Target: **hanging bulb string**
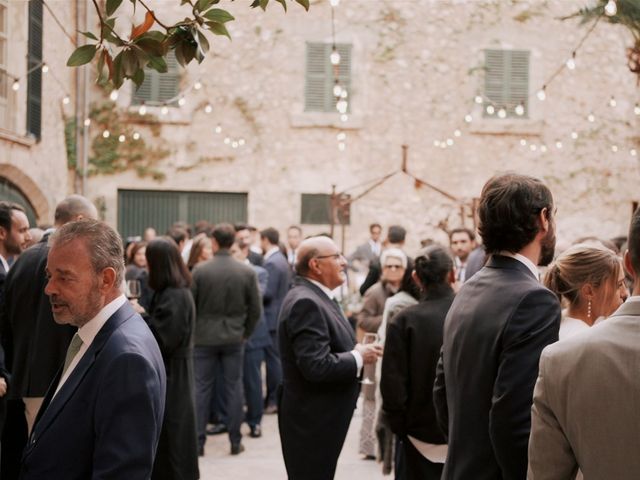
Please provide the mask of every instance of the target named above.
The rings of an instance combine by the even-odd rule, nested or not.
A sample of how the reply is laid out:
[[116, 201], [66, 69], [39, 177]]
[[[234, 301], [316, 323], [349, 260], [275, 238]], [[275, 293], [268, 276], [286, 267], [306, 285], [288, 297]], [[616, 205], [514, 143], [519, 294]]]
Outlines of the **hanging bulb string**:
[[77, 42], [75, 38], [67, 32], [67, 31], [61, 22], [45, 0], [41, 0], [44, 6], [50, 14], [52, 17], [55, 23], [56, 23], [63, 33], [70, 41], [74, 47], [77, 46]]

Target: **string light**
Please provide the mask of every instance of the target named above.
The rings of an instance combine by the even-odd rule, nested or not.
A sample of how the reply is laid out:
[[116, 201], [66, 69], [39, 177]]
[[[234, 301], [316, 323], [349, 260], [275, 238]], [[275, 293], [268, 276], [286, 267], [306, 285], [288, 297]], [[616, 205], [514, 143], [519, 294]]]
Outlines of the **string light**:
[[612, 144], [611, 149], [613, 153], [617, 153], [618, 151], [618, 147], [617, 145], [613, 145]]
[[458, 129], [457, 128], [454, 132], [454, 136], [456, 137], [460, 137], [462, 134], [460, 130]]
[[340, 0], [330, 0], [330, 3], [332, 7], [337, 7], [339, 4]]
[[336, 105], [337, 110], [342, 114], [345, 114], [348, 108], [348, 104], [346, 100], [342, 99], [338, 101]]
[[587, 116], [587, 120], [592, 123], [595, 121], [595, 115], [592, 113], [591, 113]]
[[483, 103], [483, 99], [482, 96], [478, 95], [474, 97], [476, 98], [474, 99], [476, 104], [481, 104]]
[[233, 149], [237, 149], [239, 145], [237, 141], [233, 141], [231, 145]]
[[517, 105], [514, 110], [517, 115], [520, 116], [524, 115], [524, 110], [525, 112], [524, 105], [521, 103]]
[[134, 132], [132, 136], [133, 140], [137, 140], [136, 141], [140, 139], [140, 134], [138, 132]]
[[145, 105], [143, 103], [139, 108], [139, 112], [138, 110], [139, 115], [143, 116], [146, 115], [147, 111], [147, 109]]
[[632, 156], [636, 156], [637, 154], [637, 153], [636, 149], [631, 149], [630, 151], [630, 155]]
[[70, 102], [70, 98], [69, 96], [65, 96], [62, 100], [62, 103], [66, 105], [68, 105]]
[[118, 98], [119, 97], [119, 93], [118, 90], [113, 90], [110, 94], [110, 99], [115, 102]]
[[556, 141], [556, 143], [555, 144], [557, 149], [562, 149], [563, 147], [563, 145], [561, 141]]
[[346, 133], [344, 132], [339, 132], [337, 135], [337, 139], [338, 141], [342, 141], [346, 140]]
[[471, 123], [473, 119], [472, 115], [471, 114], [467, 114], [464, 119], [466, 123]]
[[547, 149], [546, 145], [541, 145], [540, 150], [542, 153], [546, 153], [547, 151]]
[[43, 64], [41, 69], [43, 74], [45, 74], [49, 72], [49, 66], [47, 64]]
[[238, 141], [238, 143], [240, 146], [244, 146], [245, 144], [246, 143], [244, 138], [240, 138]]
[[105, 139], [110, 137], [110, 133], [109, 130], [105, 130], [102, 135]]
[[161, 114], [163, 115], [167, 115], [169, 111], [168, 107], [165, 104], [161, 109]]
[[178, 105], [181, 107], [185, 105], [186, 103], [186, 101], [185, 97], [181, 97], [178, 101]]
[[213, 108], [211, 104], [207, 104], [205, 107], [204, 111], [208, 114], [212, 112]]
[[521, 139], [520, 141], [520, 145], [524, 147], [525, 145], [526, 147], [527, 143], [526, 139]]
[[194, 85], [194, 89], [196, 90], [200, 90], [202, 87], [202, 83], [200, 81], [196, 81], [196, 83]]
[[340, 142], [338, 145], [339, 150], [341, 151], [345, 151], [346, 149], [346, 144], [344, 142]]
[[224, 140], [224, 144], [229, 145], [231, 143], [231, 139], [228, 137], [227, 136]]
[[617, 105], [617, 103], [614, 97], [612, 95], [609, 101], [609, 106], [613, 108], [615, 108]]
[[544, 101], [546, 98], [546, 91], [545, 93], [546, 86], [542, 86], [544, 87], [538, 91], [536, 95], [537, 97], [540, 101]]
[[340, 120], [344, 123], [348, 121], [348, 115], [345, 113], [340, 116]]
[[433, 144], [434, 144], [435, 147], [439, 147], [440, 145], [440, 141], [438, 140], [434, 140]]
[[453, 146], [454, 143], [453, 139], [449, 138], [447, 138], [446, 141], [446, 145], [449, 146]]
[[604, 9], [606, 15], [612, 17], [610, 16], [615, 16], [617, 13], [617, 5], [615, 0], [609, 0]]
[[15, 79], [12, 85], [12, 90], [14, 91], [18, 91], [20, 88], [20, 83], [18, 79]]
[[572, 131], [571, 136], [572, 139], [575, 140], [578, 138], [578, 133], [574, 131]]
[[575, 56], [575, 52], [574, 52], [573, 56], [566, 61], [566, 67], [570, 70], [574, 70], [576, 67]]
[[218, 124], [215, 128], [215, 132], [216, 134], [220, 134], [222, 131], [222, 127], [219, 125]]
[[330, 61], [332, 65], [337, 66], [340, 64], [341, 57], [335, 46], [333, 46], [333, 49], [330, 55]]
[[333, 95], [336, 97], [340, 97], [342, 92], [342, 87], [336, 82], [333, 88]]
[[84, 125], [85, 127], [89, 127], [91, 124], [91, 119], [88, 118], [84, 120]]
[[122, 135], [119, 135], [118, 139], [120, 143], [123, 143], [126, 139], [125, 135], [124, 134], [120, 134]]
[[498, 111], [498, 117], [502, 119], [506, 118], [507, 114], [506, 110], [504, 108], [500, 108]]
[[488, 105], [486, 108], [486, 110], [487, 114], [492, 115], [495, 113], [495, 107], [492, 105]]
[[535, 144], [531, 144], [530, 146], [530, 150], [532, 151], [536, 151], [537, 150], [537, 146]]
[[635, 115], [639, 115], [640, 117], [640, 105], [636, 103], [634, 107], [634, 113]]

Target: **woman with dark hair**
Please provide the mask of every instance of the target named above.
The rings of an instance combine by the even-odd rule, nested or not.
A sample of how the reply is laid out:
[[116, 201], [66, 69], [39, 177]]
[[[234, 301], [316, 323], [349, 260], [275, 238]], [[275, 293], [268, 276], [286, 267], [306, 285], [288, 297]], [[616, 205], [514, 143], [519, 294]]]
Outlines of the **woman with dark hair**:
[[401, 311], [389, 321], [382, 363], [381, 390], [383, 402], [382, 409], [393, 432], [402, 439], [406, 469], [406, 480], [423, 480], [440, 479], [446, 454], [445, 438], [440, 430], [436, 419], [432, 393], [438, 359], [443, 340], [443, 330], [445, 318], [454, 298], [453, 284], [455, 280], [452, 258], [446, 249], [439, 245], [432, 245], [422, 250], [415, 260], [413, 277], [422, 290], [422, 298], [420, 302]]
[[196, 430], [194, 377], [193, 366], [193, 336], [195, 325], [195, 308], [190, 289], [191, 277], [173, 240], [167, 237], [161, 237], [151, 241], [147, 246], [146, 255], [149, 271], [149, 283], [154, 292], [147, 318], [150, 327], [160, 347], [167, 373], [166, 401], [163, 425], [151, 479], [175, 479], [194, 480], [199, 478]]
[[125, 280], [137, 280], [140, 284], [140, 297], [138, 301], [143, 308], [148, 309], [153, 293], [148, 284], [148, 273], [146, 255], [146, 249], [147, 243], [142, 241], [131, 242], [131, 245], [127, 247], [127, 253], [125, 261], [126, 266], [125, 273]]

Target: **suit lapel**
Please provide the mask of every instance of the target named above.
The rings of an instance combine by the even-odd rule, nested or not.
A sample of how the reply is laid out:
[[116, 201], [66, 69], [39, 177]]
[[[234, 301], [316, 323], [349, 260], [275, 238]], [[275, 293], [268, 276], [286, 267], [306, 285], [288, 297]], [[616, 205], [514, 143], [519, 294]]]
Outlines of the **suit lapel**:
[[640, 316], [640, 301], [627, 301], [620, 306], [610, 317], [619, 316]]
[[135, 313], [132, 308], [127, 302], [110, 317], [100, 330], [78, 364], [57, 393], [55, 394], [63, 370], [61, 368], [49, 388], [35, 424], [31, 435], [33, 439], [40, 436], [53, 422], [62, 410], [64, 406], [73, 396], [77, 389], [91, 369], [97, 357], [107, 341], [117, 328]]

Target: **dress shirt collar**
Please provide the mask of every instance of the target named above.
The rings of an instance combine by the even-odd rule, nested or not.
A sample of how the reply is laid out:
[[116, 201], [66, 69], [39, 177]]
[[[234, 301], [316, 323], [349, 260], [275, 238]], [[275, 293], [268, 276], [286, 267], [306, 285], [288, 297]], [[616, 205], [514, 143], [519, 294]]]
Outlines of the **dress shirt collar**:
[[95, 337], [106, 322], [127, 300], [125, 296], [122, 294], [103, 307], [94, 318], [78, 329], [78, 334], [82, 340], [84, 345], [88, 346], [91, 344]]
[[625, 303], [628, 302], [640, 302], [640, 296], [638, 295], [634, 295], [636, 296], [631, 296], [626, 299]]
[[273, 246], [265, 253], [264, 258], [264, 260], [266, 260], [281, 250], [279, 248], [278, 246]]
[[539, 279], [540, 274], [536, 266], [530, 259], [520, 254], [506, 251], [500, 251], [498, 254], [502, 256], [509, 257], [517, 260], [524, 264], [528, 269], [532, 272], [536, 279]]
[[307, 277], [303, 277], [307, 280], [318, 287], [319, 288], [328, 296], [331, 301], [335, 298], [333, 292], [329, 288], [317, 281], [313, 279]]
[[8, 272], [10, 267], [6, 259], [1, 255], [0, 256], [0, 262], [2, 265], [6, 273], [7, 272]]

